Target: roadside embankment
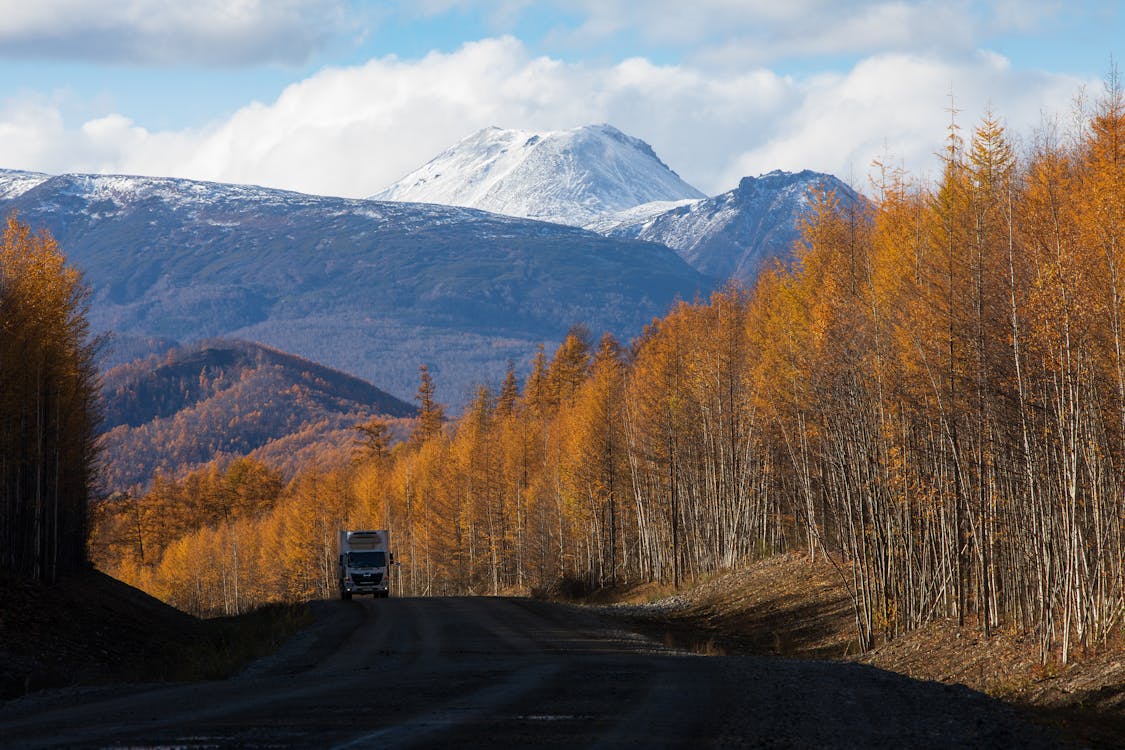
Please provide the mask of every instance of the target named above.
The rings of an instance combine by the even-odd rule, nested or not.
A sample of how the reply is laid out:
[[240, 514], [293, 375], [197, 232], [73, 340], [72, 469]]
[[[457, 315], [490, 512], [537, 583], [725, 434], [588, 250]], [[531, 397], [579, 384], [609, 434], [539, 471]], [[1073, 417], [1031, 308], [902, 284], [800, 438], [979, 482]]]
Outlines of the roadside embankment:
[[13, 578], [0, 579], [0, 700], [47, 688], [114, 682], [161, 681], [220, 678], [235, 673], [253, 659], [271, 651], [310, 620], [305, 606], [270, 606], [237, 617], [201, 619], [190, 616], [104, 574], [92, 570], [49, 587]]
[[1011, 628], [1000, 628], [987, 637], [971, 623], [959, 628], [955, 620], [940, 619], [860, 654], [852, 605], [839, 571], [823, 558], [811, 564], [806, 555], [790, 554], [768, 558], [739, 569], [714, 574], [675, 590], [654, 583], [597, 594], [589, 602], [598, 609], [672, 645], [707, 654], [764, 655], [810, 659], [846, 660], [867, 664], [918, 679], [963, 685], [1027, 709], [1039, 720], [1057, 726], [1095, 746], [1125, 747], [1125, 633], [1096, 651], [1078, 652], [1066, 666], [1055, 660], [1042, 665], [1035, 640]]

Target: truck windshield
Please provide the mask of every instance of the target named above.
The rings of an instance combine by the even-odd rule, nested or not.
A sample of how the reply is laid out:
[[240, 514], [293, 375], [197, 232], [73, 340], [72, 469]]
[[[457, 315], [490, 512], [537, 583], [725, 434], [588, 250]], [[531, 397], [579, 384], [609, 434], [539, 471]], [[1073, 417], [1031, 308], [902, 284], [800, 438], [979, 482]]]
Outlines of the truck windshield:
[[385, 567], [385, 551], [353, 551], [348, 554], [348, 563], [349, 567]]

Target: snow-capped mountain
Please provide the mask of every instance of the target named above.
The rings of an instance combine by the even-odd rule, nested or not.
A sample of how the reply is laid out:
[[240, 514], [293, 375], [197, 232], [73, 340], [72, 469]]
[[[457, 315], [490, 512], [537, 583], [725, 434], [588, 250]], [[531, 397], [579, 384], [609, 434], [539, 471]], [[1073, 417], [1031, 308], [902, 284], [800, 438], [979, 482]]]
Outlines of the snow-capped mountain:
[[614, 215], [605, 216], [586, 224], [588, 228], [613, 237], [642, 239], [671, 247], [700, 272], [720, 281], [732, 278], [752, 285], [763, 263], [777, 257], [788, 258], [799, 235], [800, 220], [808, 213], [815, 190], [835, 191], [838, 200], [846, 206], [862, 200], [850, 187], [831, 175], [807, 170], [795, 174], [776, 170], [761, 176], [743, 178], [736, 189], [709, 199], [688, 202], [669, 208], [664, 204], [642, 205]]
[[406, 201], [470, 207], [508, 215], [581, 226], [606, 213], [624, 210], [649, 202], [704, 198], [702, 194], [665, 165], [646, 142], [625, 134], [610, 125], [602, 124], [561, 131], [536, 132], [489, 127], [470, 136], [391, 186], [371, 197], [377, 200]]
[[40, 173], [0, 169], [0, 200], [14, 198], [51, 178], [50, 175]]
[[456, 404], [466, 400], [475, 384], [500, 380], [509, 358], [524, 364], [538, 343], [558, 341], [575, 322], [630, 338], [678, 297], [690, 298], [709, 289], [709, 283], [666, 246], [611, 238], [577, 228], [491, 214], [467, 208], [321, 197], [255, 187], [161, 178], [83, 175], [49, 176], [0, 172], [0, 214], [17, 210], [22, 221], [49, 229], [92, 288], [90, 319], [95, 331], [116, 331], [128, 345], [154, 338], [189, 342], [219, 336], [257, 341], [368, 379], [406, 399], [416, 390], [418, 364], [426, 362], [435, 374], [440, 397]]

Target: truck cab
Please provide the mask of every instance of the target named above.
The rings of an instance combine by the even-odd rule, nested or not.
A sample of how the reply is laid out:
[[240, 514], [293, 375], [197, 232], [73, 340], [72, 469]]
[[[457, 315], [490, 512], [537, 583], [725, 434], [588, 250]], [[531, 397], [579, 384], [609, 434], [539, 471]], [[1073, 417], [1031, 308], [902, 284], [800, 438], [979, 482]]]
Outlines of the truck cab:
[[389, 532], [385, 530], [340, 531], [339, 557], [338, 562], [340, 595], [342, 600], [350, 600], [354, 594], [369, 594], [377, 598], [385, 598], [389, 596], [389, 572], [394, 563], [393, 556], [389, 551]]

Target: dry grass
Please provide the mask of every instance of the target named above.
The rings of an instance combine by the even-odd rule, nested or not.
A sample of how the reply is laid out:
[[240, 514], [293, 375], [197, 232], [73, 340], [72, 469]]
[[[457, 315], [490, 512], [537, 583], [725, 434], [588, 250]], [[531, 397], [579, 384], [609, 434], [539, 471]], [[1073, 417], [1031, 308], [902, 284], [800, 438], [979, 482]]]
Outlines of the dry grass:
[[[852, 605], [837, 570], [826, 561], [809, 562], [807, 556], [790, 554], [767, 558], [740, 569], [720, 572], [689, 584], [676, 593], [670, 587], [649, 584], [600, 596], [634, 606], [607, 608], [671, 646], [706, 654], [751, 654], [858, 661], [923, 680], [958, 683], [1030, 709], [1034, 715], [1076, 735], [1081, 742], [1097, 747], [1125, 747], [1125, 642], [1114, 642], [1095, 652], [1077, 654], [1068, 665], [1040, 663], [1036, 641], [1011, 629], [1002, 629], [985, 638], [976, 626], [958, 627], [955, 621], [939, 620], [890, 641], [865, 654], [858, 653]], [[643, 606], [654, 601], [665, 606]]]
[[[677, 647], [722, 654], [766, 654], [806, 658], [841, 658], [857, 650], [850, 602], [835, 570], [828, 563], [811, 565], [805, 556], [782, 555], [768, 558], [738, 570], [721, 572], [693, 582], [676, 593], [670, 585], [648, 584], [614, 592], [613, 601], [633, 605], [662, 604], [666, 606], [620, 608], [626, 619]], [[605, 601], [605, 595], [594, 601]]]
[[1079, 653], [1065, 666], [1055, 658], [1043, 665], [1035, 640], [1010, 629], [998, 631], [986, 639], [977, 626], [958, 627], [955, 621], [934, 622], [861, 656], [857, 660], [920, 679], [963, 684], [1028, 709], [1033, 716], [1066, 731], [1085, 745], [1110, 748], [1125, 747], [1125, 651], [1120, 643], [1108, 645], [1097, 652]]

